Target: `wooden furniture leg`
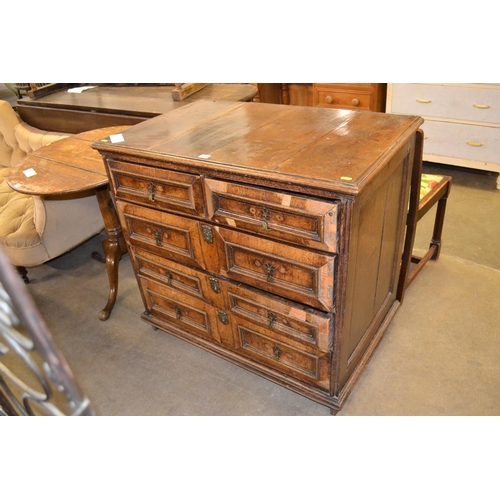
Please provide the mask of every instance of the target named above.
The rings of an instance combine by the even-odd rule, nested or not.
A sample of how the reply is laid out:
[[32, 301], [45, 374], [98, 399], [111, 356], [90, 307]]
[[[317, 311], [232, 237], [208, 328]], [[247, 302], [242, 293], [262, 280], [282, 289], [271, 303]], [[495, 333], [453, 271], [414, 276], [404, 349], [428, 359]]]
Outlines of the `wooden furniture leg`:
[[127, 251], [126, 244], [116, 210], [110, 195], [108, 186], [96, 189], [96, 194], [103, 219], [106, 232], [106, 237], [102, 244], [104, 254], [104, 258], [97, 252], [93, 252], [92, 258], [106, 263], [107, 272], [110, 286], [107, 304], [99, 314], [99, 318], [102, 322], [108, 319], [114, 306], [116, 300], [118, 285], [118, 265], [121, 258]]
[[[441, 248], [441, 240], [447, 200], [451, 187], [451, 176], [438, 176], [439, 182], [420, 200], [420, 189], [422, 180], [422, 148], [423, 138], [420, 133], [417, 137], [417, 146], [411, 182], [410, 200], [405, 241], [403, 253], [401, 271], [398, 285], [397, 298], [402, 303], [405, 291], [429, 260], [438, 260]], [[437, 203], [437, 207], [432, 237], [429, 249], [422, 257], [412, 255], [415, 236], [418, 222]], [[417, 264], [410, 273], [410, 267], [411, 263]]]
[[27, 270], [25, 267], [21, 266], [16, 266], [16, 269], [18, 273], [21, 277], [23, 279], [24, 283], [28, 284], [29, 283], [29, 279], [27, 275]]
[[281, 83], [281, 103], [285, 105], [289, 105], [290, 103], [289, 84], [285, 83]]
[[415, 236], [418, 218], [420, 185], [422, 170], [423, 142], [423, 130], [418, 130], [416, 136], [415, 152], [411, 178], [410, 195], [409, 209], [407, 218], [406, 231], [400, 274], [397, 292], [396, 298], [402, 303], [407, 285], [407, 280], [411, 262], [411, 258]]
[[419, 206], [418, 217], [418, 222], [432, 207], [436, 202], [438, 203], [432, 237], [429, 249], [423, 257], [419, 257], [412, 255], [411, 262], [418, 264], [407, 277], [406, 283], [406, 287], [408, 287], [426, 263], [430, 260], [438, 260], [441, 248], [441, 239], [447, 200], [451, 187], [451, 177], [447, 176], [443, 176], [442, 180], [433, 190], [428, 197], [424, 198]]

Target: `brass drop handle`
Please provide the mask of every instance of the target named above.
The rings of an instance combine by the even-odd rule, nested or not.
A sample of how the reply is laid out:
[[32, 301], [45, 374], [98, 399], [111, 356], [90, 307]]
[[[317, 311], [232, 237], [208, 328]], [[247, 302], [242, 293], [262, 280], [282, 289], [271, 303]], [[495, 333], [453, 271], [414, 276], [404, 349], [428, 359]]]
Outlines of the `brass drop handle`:
[[479, 109], [487, 109], [491, 107], [489, 105], [475, 104], [473, 106]]
[[360, 102], [360, 100], [356, 98], [354, 100], [353, 98], [351, 102], [353, 106], [359, 106]]
[[149, 201], [154, 202], [155, 200], [155, 186], [153, 182], [149, 182], [148, 185]]
[[167, 284], [170, 288], [172, 285], [172, 283], [173, 275], [169, 272], [167, 270], [166, 275], [167, 280]]
[[470, 146], [476, 147], [480, 147], [484, 145], [483, 143], [473, 142], [469, 141], [466, 143]]
[[181, 319], [182, 313], [182, 312], [180, 308], [176, 306], [175, 309], [176, 319], [179, 320]]
[[267, 281], [269, 282], [273, 282], [274, 278], [274, 274], [276, 269], [274, 265], [270, 263], [266, 263], [264, 266], [264, 270], [267, 276]]
[[267, 231], [269, 229], [269, 225], [268, 225], [270, 217], [270, 211], [268, 208], [264, 207], [261, 211], [261, 216], [262, 226], [263, 230]]
[[155, 229], [154, 232], [156, 245], [158, 246], [162, 246], [162, 240], [163, 236], [161, 232], [157, 229]]
[[273, 349], [274, 356], [276, 360], [279, 360], [282, 353], [282, 351], [278, 346], [274, 346]]
[[431, 103], [432, 101], [433, 100], [425, 99], [417, 99], [416, 101], [420, 103]]
[[276, 319], [276, 315], [271, 312], [268, 312], [268, 326], [272, 331], [274, 328], [274, 327], [277, 317]]
[[326, 103], [331, 104], [333, 102], [333, 98], [331, 96], [327, 96], [325, 99]]

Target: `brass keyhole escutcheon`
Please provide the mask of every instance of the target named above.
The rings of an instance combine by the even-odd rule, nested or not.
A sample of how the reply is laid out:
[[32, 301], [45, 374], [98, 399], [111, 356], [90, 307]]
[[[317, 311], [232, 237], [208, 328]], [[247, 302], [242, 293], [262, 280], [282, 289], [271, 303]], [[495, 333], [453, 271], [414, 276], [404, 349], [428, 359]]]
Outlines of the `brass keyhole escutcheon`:
[[218, 312], [219, 318], [221, 322], [222, 323], [226, 325], [230, 322], [229, 321], [228, 315], [225, 311], [219, 310]]
[[278, 346], [274, 346], [273, 348], [274, 358], [277, 360], [279, 360], [282, 353], [282, 351]]
[[163, 236], [161, 232], [157, 229], [155, 229], [154, 232], [156, 245], [158, 246], [162, 246], [162, 240]]
[[204, 224], [203, 226], [202, 224], [202, 231], [203, 239], [208, 243], [212, 243], [213, 241], [213, 234], [212, 227], [208, 225]]
[[175, 313], [177, 321], [178, 320], [180, 320], [182, 316], [182, 312], [180, 308], [176, 306], [175, 309]]
[[266, 263], [264, 266], [264, 270], [267, 276], [267, 281], [269, 282], [273, 282], [274, 278], [274, 274], [276, 270], [275, 266], [274, 265], [270, 263]]
[[153, 182], [149, 182], [148, 185], [149, 201], [154, 202], [155, 200], [155, 186]]
[[215, 293], [220, 293], [221, 291], [220, 287], [219, 280], [215, 278], [210, 278], [209, 281], [210, 281], [210, 285], [212, 289]]

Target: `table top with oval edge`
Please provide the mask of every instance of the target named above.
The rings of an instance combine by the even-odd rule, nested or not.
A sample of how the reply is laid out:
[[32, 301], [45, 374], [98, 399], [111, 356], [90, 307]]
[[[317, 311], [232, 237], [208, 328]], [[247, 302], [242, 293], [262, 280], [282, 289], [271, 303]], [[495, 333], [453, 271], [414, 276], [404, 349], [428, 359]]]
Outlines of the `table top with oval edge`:
[[89, 146], [94, 142], [103, 138], [116, 135], [130, 127], [128, 126], [115, 126], [84, 132], [51, 143], [31, 152], [11, 170], [7, 178], [8, 185], [16, 191], [27, 194], [40, 196], [59, 195], [82, 192], [104, 186], [109, 182], [101, 155]]

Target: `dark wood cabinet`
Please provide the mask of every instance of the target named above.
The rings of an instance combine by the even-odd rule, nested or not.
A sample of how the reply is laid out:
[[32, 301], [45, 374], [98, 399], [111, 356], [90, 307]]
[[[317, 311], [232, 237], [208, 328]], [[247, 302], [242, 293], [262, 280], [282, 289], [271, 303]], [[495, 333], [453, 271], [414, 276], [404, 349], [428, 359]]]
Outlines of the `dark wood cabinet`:
[[126, 130], [120, 143], [107, 139], [93, 144], [103, 156], [124, 230], [145, 308], [142, 319], [151, 325], [179, 337], [330, 408], [333, 414], [341, 408], [399, 305], [396, 294], [400, 268], [411, 171], [413, 166], [415, 137], [422, 120], [418, 117], [270, 104], [201, 101], [160, 116]]

